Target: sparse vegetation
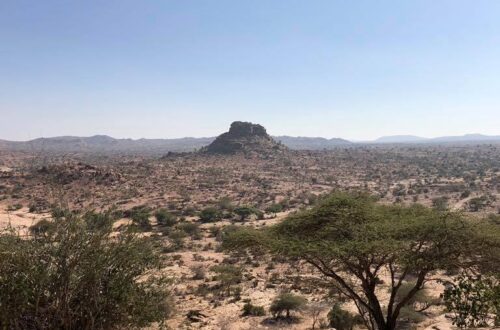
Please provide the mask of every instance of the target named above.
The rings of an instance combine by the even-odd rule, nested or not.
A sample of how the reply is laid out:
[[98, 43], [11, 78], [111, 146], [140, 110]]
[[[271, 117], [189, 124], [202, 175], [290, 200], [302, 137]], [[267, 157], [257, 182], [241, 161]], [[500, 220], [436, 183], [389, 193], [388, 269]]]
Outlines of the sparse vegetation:
[[209, 207], [204, 209], [200, 212], [200, 221], [204, 223], [208, 223], [213, 222], [220, 220], [222, 216], [221, 215], [220, 211], [213, 207]]
[[[416, 328], [435, 321], [451, 327], [451, 319], [443, 319], [442, 282], [468, 269], [485, 279], [495, 278], [498, 267], [498, 251], [494, 243], [498, 236], [499, 190], [498, 165], [499, 145], [482, 144], [477, 146], [397, 145], [354, 146], [328, 151], [295, 151], [289, 154], [242, 154], [219, 156], [194, 153], [158, 155], [48, 155], [39, 160], [15, 153], [1, 159], [14, 171], [2, 175], [0, 191], [0, 227], [12, 226], [24, 241], [33, 237], [51, 237], [57, 230], [51, 216], [62, 218], [80, 217], [86, 222], [88, 231], [110, 230], [111, 241], [130, 231], [140, 231], [136, 234], [163, 257], [162, 267], [148, 270], [139, 282], [153, 275], [174, 275], [176, 280], [166, 287], [179, 309], [167, 323], [173, 328], [192, 322], [200, 322], [199, 326], [231, 328], [237, 322], [247, 327], [295, 324], [296, 328], [328, 328], [328, 311], [338, 302], [335, 312], [336, 322], [349, 325], [352, 320], [356, 329], [374, 327], [368, 308], [364, 307], [355, 312], [346, 288], [333, 278], [327, 276], [304, 258], [313, 256], [312, 261], [324, 260], [330, 269], [322, 267], [324, 271], [336, 270], [368, 304], [361, 282], [349, 269], [366, 256], [374, 257], [371, 272], [376, 295], [386, 320], [389, 302], [393, 291], [389, 265], [393, 266], [396, 283], [409, 263], [410, 269], [394, 297], [393, 310], [418, 286], [418, 290], [400, 309], [396, 325], [400, 328]], [[310, 301], [299, 312], [291, 311], [289, 320], [284, 310], [277, 319], [264, 317], [278, 292], [292, 292]], [[358, 200], [360, 207], [337, 206], [338, 214], [325, 207], [332, 189], [349, 192], [365, 191], [367, 201]], [[475, 252], [454, 258], [434, 257], [433, 244], [452, 254], [446, 242], [438, 242], [438, 234], [451, 242], [467, 230], [469, 235], [456, 246]], [[422, 255], [411, 255], [407, 250], [428, 232], [430, 241]], [[248, 248], [227, 249], [227, 237], [240, 234]], [[422, 286], [418, 285], [419, 268], [427, 263], [433, 264]], [[239, 318], [232, 304], [237, 304], [247, 317]], [[495, 309], [490, 305], [488, 322], [494, 322]], [[391, 257], [384, 265], [381, 254]], [[394, 258], [392, 250], [403, 251]], [[353, 205], [354, 201], [345, 200], [345, 205]], [[455, 315], [451, 308], [447, 315]]]
[[291, 312], [301, 310], [306, 304], [306, 299], [300, 296], [290, 293], [281, 293], [274, 299], [270, 307], [270, 311], [275, 318], [283, 317], [283, 312], [285, 318], [291, 318]]
[[342, 309], [339, 304], [334, 304], [334, 305], [329, 312], [327, 318], [328, 316], [329, 325], [337, 330], [352, 330], [355, 324], [355, 318], [348, 312]]
[[[160, 264], [160, 260], [151, 243], [130, 232], [123, 232], [111, 239], [111, 220], [107, 215], [80, 216], [66, 213], [64, 217], [59, 217], [32, 228], [33, 237], [29, 239], [21, 238], [15, 231], [9, 230], [0, 233], [0, 327], [7, 329], [110, 329], [143, 327], [155, 322], [162, 322], [174, 311], [169, 289], [170, 281], [165, 276], [152, 273]], [[143, 281], [137, 280], [145, 275], [149, 275]], [[102, 223], [96, 225], [97, 218]]]
[[[356, 305], [367, 326], [387, 330], [395, 329], [402, 309], [415, 297], [433, 271], [455, 267], [459, 264], [470, 267], [479, 255], [488, 253], [483, 248], [477, 248], [486, 241], [497, 249], [500, 243], [500, 235], [487, 234], [457, 214], [437, 212], [418, 205], [409, 207], [377, 205], [369, 196], [359, 195], [334, 194], [312, 209], [294, 214], [279, 224], [267, 230], [260, 231], [244, 229], [231, 234], [225, 242], [225, 247], [234, 250], [253, 250], [257, 248], [294, 259], [301, 259], [331, 281], [331, 285], [337, 287], [341, 293], [353, 301]], [[390, 296], [386, 312], [380, 308], [382, 304], [376, 290], [381, 284], [378, 272], [386, 268], [390, 275]], [[417, 278], [404, 297], [397, 299], [398, 293], [410, 273]], [[359, 286], [349, 279], [357, 278]], [[489, 228], [491, 232], [498, 228]]]
[[157, 221], [158, 224], [162, 226], [171, 227], [175, 225], [177, 221], [175, 216], [165, 209], [160, 209], [155, 212], [155, 217]]
[[229, 297], [233, 291], [236, 290], [236, 285], [240, 283], [242, 279], [242, 270], [238, 267], [231, 265], [219, 265], [212, 267], [212, 271], [216, 274], [215, 279], [220, 283], [223, 294], [224, 293]]
[[251, 300], [247, 299], [246, 301], [245, 299], [245, 303], [242, 310], [243, 313], [242, 316], [261, 316], [265, 315], [265, 311], [264, 307], [260, 306], [256, 306], [251, 303]]

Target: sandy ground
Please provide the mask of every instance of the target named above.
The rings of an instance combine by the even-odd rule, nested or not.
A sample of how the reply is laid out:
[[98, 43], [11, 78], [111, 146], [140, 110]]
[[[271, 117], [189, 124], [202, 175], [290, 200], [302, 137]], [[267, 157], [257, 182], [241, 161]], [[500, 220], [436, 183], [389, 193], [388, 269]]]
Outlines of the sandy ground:
[[21, 234], [25, 234], [29, 228], [31, 226], [35, 224], [42, 219], [47, 218], [51, 215], [47, 214], [37, 214], [29, 213], [28, 208], [22, 208], [18, 210], [14, 211], [8, 211], [6, 207], [0, 207], [0, 230], [11, 228], [18, 230]]

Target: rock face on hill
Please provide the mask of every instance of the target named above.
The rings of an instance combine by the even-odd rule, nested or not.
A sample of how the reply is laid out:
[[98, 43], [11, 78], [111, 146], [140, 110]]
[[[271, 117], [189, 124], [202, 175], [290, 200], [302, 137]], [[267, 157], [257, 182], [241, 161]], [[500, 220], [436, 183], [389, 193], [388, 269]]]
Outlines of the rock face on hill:
[[265, 154], [280, 153], [285, 151], [288, 149], [281, 144], [276, 142], [272, 137], [267, 134], [266, 130], [263, 126], [247, 122], [236, 121], [231, 124], [229, 131], [220, 135], [208, 146], [202, 149], [202, 152], [216, 154], [254, 153]]

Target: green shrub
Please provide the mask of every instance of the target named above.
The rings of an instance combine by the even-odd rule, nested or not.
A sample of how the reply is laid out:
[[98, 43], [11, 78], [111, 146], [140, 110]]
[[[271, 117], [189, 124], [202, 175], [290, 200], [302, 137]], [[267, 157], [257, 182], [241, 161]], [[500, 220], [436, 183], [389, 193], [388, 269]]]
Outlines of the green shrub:
[[140, 237], [129, 231], [120, 233], [110, 238], [112, 231], [111, 226], [95, 226], [94, 220], [105, 215], [79, 216], [66, 212], [59, 212], [67, 216], [56, 218], [49, 222], [41, 222], [31, 230], [35, 235], [28, 239], [20, 237], [17, 232], [11, 230], [0, 233], [0, 329], [118, 329], [144, 327], [154, 322], [161, 322], [173, 312], [168, 289], [170, 281], [166, 277], [143, 276], [160, 267], [160, 259], [149, 239]]
[[257, 306], [252, 304], [250, 299], [246, 299], [242, 311], [243, 312], [242, 316], [261, 316], [265, 315], [265, 312], [264, 307], [260, 306]]
[[255, 208], [247, 206], [242, 206], [234, 209], [234, 213], [238, 215], [239, 216], [241, 221], [244, 221], [253, 214], [254, 214], [258, 211]]
[[355, 320], [353, 316], [348, 312], [342, 309], [339, 304], [335, 304], [329, 312], [327, 316], [329, 323], [330, 327], [332, 327], [338, 330], [351, 330], [355, 324]]
[[285, 312], [285, 317], [290, 319], [290, 311], [297, 311], [303, 308], [307, 302], [305, 298], [291, 293], [281, 293], [274, 299], [270, 307], [270, 311], [275, 318], [281, 317], [283, 312]]
[[19, 210], [23, 207], [22, 204], [17, 203], [17, 204], [10, 205], [7, 207], [7, 211], [15, 211]]
[[205, 279], [206, 274], [205, 271], [205, 267], [200, 265], [201, 266], [195, 266], [191, 267], [191, 271], [193, 272], [193, 276], [192, 279], [195, 280], [201, 280]]
[[199, 226], [197, 223], [186, 222], [178, 224], [177, 228], [193, 238], [194, 239], [199, 239], [201, 238], [201, 234]]
[[160, 209], [155, 212], [155, 217], [157, 221], [158, 225], [169, 227], [171, 227], [175, 225], [177, 221], [175, 216], [165, 209]]
[[224, 264], [220, 265], [212, 266], [211, 270], [216, 274], [215, 279], [220, 282], [221, 288], [225, 293], [229, 296], [233, 290], [236, 284], [240, 283], [242, 279], [242, 272], [241, 268], [231, 265]]
[[220, 211], [215, 208], [211, 207], [210, 207], [203, 209], [200, 213], [199, 217], [201, 222], [206, 223], [213, 222], [217, 221], [221, 219], [221, 215]]
[[185, 232], [180, 230], [173, 230], [168, 233], [168, 237], [171, 243], [171, 244], [168, 249], [168, 252], [176, 251], [184, 247], [184, 240], [186, 236], [187, 236]]
[[223, 197], [219, 200], [218, 204], [218, 207], [222, 210], [226, 210], [230, 212], [234, 209], [234, 207], [230, 198], [228, 197]]
[[135, 224], [140, 228], [144, 230], [151, 230], [151, 225], [149, 221], [150, 212], [149, 208], [143, 206], [139, 206], [133, 208], [125, 213], [125, 216], [131, 218], [134, 223]]
[[444, 299], [447, 310], [453, 313], [452, 320], [453, 324], [461, 328], [485, 327], [490, 325], [492, 315], [496, 316], [494, 320], [495, 324], [500, 324], [500, 287], [497, 281], [489, 278], [474, 277], [465, 275], [461, 275], [457, 278], [457, 282], [446, 289], [444, 293]]
[[490, 204], [490, 201], [488, 197], [483, 195], [483, 196], [473, 198], [468, 201], [467, 205], [470, 212], [479, 212]]
[[433, 208], [439, 211], [446, 211], [448, 208], [448, 204], [449, 198], [445, 196], [441, 197], [437, 197], [432, 199], [432, 204]]
[[283, 206], [280, 204], [276, 204], [274, 203], [267, 207], [265, 210], [268, 213], [270, 213], [275, 215], [283, 210]]
[[108, 212], [109, 213], [102, 213], [88, 212], [83, 215], [83, 219], [85, 222], [89, 230], [111, 230], [113, 224], [114, 218], [112, 217], [112, 213]]

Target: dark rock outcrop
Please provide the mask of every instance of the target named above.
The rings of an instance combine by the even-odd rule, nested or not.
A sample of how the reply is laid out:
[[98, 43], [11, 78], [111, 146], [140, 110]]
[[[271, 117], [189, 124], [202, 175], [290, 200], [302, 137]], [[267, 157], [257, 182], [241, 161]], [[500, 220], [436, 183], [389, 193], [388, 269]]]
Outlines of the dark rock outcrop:
[[202, 149], [202, 152], [218, 154], [253, 153], [265, 154], [280, 153], [288, 149], [281, 144], [276, 142], [272, 137], [268, 135], [265, 128], [261, 125], [245, 122], [236, 121], [231, 124], [229, 131], [220, 135], [208, 146]]

